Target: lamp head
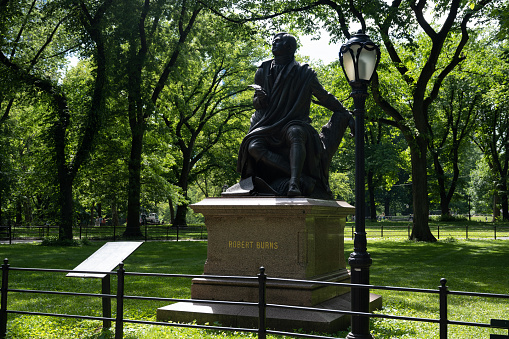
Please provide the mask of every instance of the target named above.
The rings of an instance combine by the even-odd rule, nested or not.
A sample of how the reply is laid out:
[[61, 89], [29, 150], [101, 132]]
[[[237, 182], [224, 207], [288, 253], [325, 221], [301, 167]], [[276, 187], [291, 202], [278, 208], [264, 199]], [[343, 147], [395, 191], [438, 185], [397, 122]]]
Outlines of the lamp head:
[[371, 79], [375, 71], [380, 59], [380, 51], [378, 46], [370, 40], [369, 36], [359, 30], [344, 44], [341, 47], [339, 55], [341, 65], [349, 83], [369, 82]]

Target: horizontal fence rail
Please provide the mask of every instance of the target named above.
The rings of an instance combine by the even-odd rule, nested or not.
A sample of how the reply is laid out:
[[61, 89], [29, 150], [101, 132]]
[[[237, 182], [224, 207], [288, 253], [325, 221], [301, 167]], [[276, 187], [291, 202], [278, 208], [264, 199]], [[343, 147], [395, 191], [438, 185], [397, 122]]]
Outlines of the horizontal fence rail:
[[[207, 240], [207, 232], [204, 225], [190, 226], [156, 225], [150, 223], [146, 225], [141, 225], [141, 230], [145, 241], [154, 240], [179, 241], [184, 239], [203, 240]], [[9, 226], [0, 226], [0, 240], [8, 240], [11, 244], [13, 240], [39, 240], [50, 237], [59, 237], [59, 226], [27, 226], [11, 225]], [[78, 239], [101, 240], [118, 240], [122, 235], [125, 230], [125, 226], [106, 226], [104, 225], [98, 226], [81, 225], [73, 228], [73, 233]]]
[[[492, 224], [494, 225], [491, 225], [483, 223], [479, 225], [466, 224], [450, 225], [430, 225], [430, 230], [434, 236], [438, 239], [458, 238], [459, 239], [509, 239], [509, 226]], [[384, 225], [384, 222], [380, 222], [375, 225], [371, 224], [366, 225], [367, 238], [409, 238], [412, 231], [412, 222], [407, 223], [401, 222], [401, 225]], [[350, 232], [351, 234], [351, 238], [354, 239], [355, 224], [354, 226], [352, 223]]]
[[[199, 275], [154, 273], [126, 272], [122, 262], [117, 269], [106, 274], [117, 276], [117, 289], [116, 294], [85, 293], [61, 291], [51, 291], [9, 288], [9, 273], [12, 271], [62, 273], [71, 273], [104, 274], [105, 272], [67, 270], [61, 269], [26, 268], [11, 267], [5, 258], [2, 268], [2, 278], [0, 294], [0, 339], [6, 338], [8, 315], [13, 314], [47, 316], [114, 322], [115, 326], [115, 339], [123, 338], [123, 323], [182, 327], [213, 330], [219, 330], [258, 333], [258, 338], [265, 339], [267, 334], [280, 335], [303, 338], [332, 338], [334, 337], [280, 331], [266, 328], [266, 308], [276, 308], [293, 309], [342, 314], [355, 316], [392, 319], [402, 321], [411, 321], [433, 323], [439, 324], [439, 339], [446, 339], [448, 335], [448, 325], [507, 328], [499, 324], [506, 324], [501, 320], [492, 320], [492, 324], [467, 322], [448, 319], [448, 297], [452, 295], [509, 299], [509, 295], [502, 294], [450, 291], [446, 285], [446, 279], [441, 279], [439, 289], [427, 289], [357, 284], [291, 279], [273, 278], [267, 276], [262, 266], [258, 275], [252, 277], [238, 276]], [[310, 307], [271, 304], [266, 302], [266, 285], [268, 281], [275, 282], [285, 282], [361, 288], [372, 290], [384, 290], [417, 293], [435, 294], [439, 296], [439, 313], [436, 318], [428, 318], [392, 315], [378, 313], [356, 312], [348, 310], [341, 310]], [[227, 305], [258, 306], [258, 328], [247, 328], [163, 322], [129, 319], [124, 318], [124, 304], [125, 300], [207, 303], [213, 303]], [[163, 297], [139, 296], [125, 295], [125, 276], [165, 277], [170, 278], [198, 278], [257, 281], [259, 289], [259, 302], [245, 302], [187, 299], [182, 299]], [[100, 298], [109, 298], [116, 301], [116, 317], [106, 316], [101, 317], [95, 316], [79, 315], [13, 310], [8, 308], [8, 296], [13, 293], [22, 293]], [[504, 336], [492, 335], [492, 338], [507, 338]]]

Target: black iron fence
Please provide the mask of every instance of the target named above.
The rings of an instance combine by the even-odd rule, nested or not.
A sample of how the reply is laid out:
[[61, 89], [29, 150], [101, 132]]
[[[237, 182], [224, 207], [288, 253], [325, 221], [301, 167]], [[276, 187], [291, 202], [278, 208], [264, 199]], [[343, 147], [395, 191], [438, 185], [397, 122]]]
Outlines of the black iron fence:
[[[437, 239], [445, 239], [449, 238], [462, 239], [509, 239], [509, 225], [493, 223], [460, 223], [456, 224], [430, 224], [430, 229]], [[206, 240], [208, 235], [205, 225], [180, 226], [164, 225], [142, 225], [141, 230], [145, 241], [156, 240], [178, 241], [183, 239]], [[13, 225], [9, 226], [0, 226], [0, 240], [12, 242], [14, 240], [38, 240], [48, 237], [58, 237], [58, 226], [24, 226]], [[366, 223], [366, 230], [368, 238], [408, 238], [412, 230], [412, 222], [403, 222], [399, 225], [394, 223], [389, 225], [379, 221], [379, 223]], [[118, 226], [93, 226], [81, 225], [73, 229], [74, 236], [80, 239], [101, 240], [116, 240], [121, 237], [126, 227]], [[354, 237], [354, 224], [348, 223], [346, 234], [350, 233], [352, 240]]]
[[[502, 225], [482, 223], [477, 223], [480, 225], [475, 225], [475, 223], [466, 224], [458, 223], [457, 225], [449, 224], [430, 224], [429, 226], [432, 233], [437, 239], [445, 239], [449, 238], [464, 239], [509, 239], [509, 225]], [[368, 238], [409, 238], [412, 231], [412, 222], [401, 222], [401, 225], [384, 225], [384, 222], [372, 224], [366, 224], [366, 232]], [[352, 223], [350, 231], [353, 240], [355, 227]]]
[[[282, 335], [291, 337], [332, 339], [334, 337], [279, 331], [266, 328], [266, 314], [267, 308], [273, 308], [296, 309], [317, 312], [324, 312], [349, 315], [353, 317], [368, 317], [431, 323], [439, 324], [439, 332], [436, 337], [442, 339], [446, 339], [448, 335], [448, 326], [453, 325], [509, 329], [509, 321], [498, 319], [493, 319], [490, 324], [459, 321], [448, 318], [448, 298], [453, 295], [462, 296], [509, 299], [509, 295], [500, 294], [450, 291], [446, 285], [446, 279], [441, 279], [439, 289], [426, 289], [410, 288], [315, 281], [272, 278], [266, 276], [264, 268], [260, 268], [260, 273], [255, 277], [215, 276], [126, 272], [122, 263], [117, 270], [107, 273], [117, 276], [117, 289], [116, 294], [101, 294], [18, 289], [9, 288], [9, 271], [39, 272], [105, 274], [102, 272], [29, 268], [10, 267], [6, 258], [2, 266], [2, 281], [0, 293], [0, 339], [6, 338], [8, 315], [13, 314], [60, 317], [103, 321], [103, 324], [115, 323], [115, 339], [123, 338], [124, 323], [182, 327], [217, 330], [257, 333], [259, 338], [265, 339], [267, 334]], [[345, 310], [340, 310], [272, 304], [266, 304], [266, 289], [267, 281], [330, 285], [376, 290], [388, 290], [415, 293], [435, 294], [439, 296], [439, 310], [436, 318], [427, 318], [404, 316], [399, 316], [377, 313], [356, 312]], [[257, 306], [258, 310], [258, 328], [245, 328], [148, 321], [144, 320], [128, 319], [124, 318], [124, 301], [129, 299], [140, 300], [150, 300], [172, 302], [215, 303], [225, 305]], [[124, 295], [125, 276], [165, 277], [172, 278], [201, 278], [206, 277], [212, 279], [244, 279], [257, 281], [259, 289], [259, 302], [239, 302], [168, 298]], [[100, 298], [107, 298], [116, 300], [116, 313], [114, 318], [103, 309], [103, 317], [26, 311], [13, 310], [8, 307], [8, 296], [13, 293], [31, 293]], [[509, 335], [492, 334], [490, 338], [509, 338]], [[351, 334], [355, 337], [355, 333]]]
[[[148, 225], [141, 225], [141, 231], [145, 241], [156, 240], [178, 241], [184, 239], [188, 239], [203, 240], [207, 239], [207, 232], [204, 225], [181, 226], [165, 225]], [[10, 243], [14, 240], [40, 240], [49, 237], [58, 237], [59, 233], [59, 227], [46, 225], [42, 226], [33, 226], [12, 225], [8, 226], [0, 226], [0, 240], [9, 241]], [[73, 228], [73, 234], [80, 239], [85, 238], [91, 240], [116, 240], [120, 238], [125, 229], [125, 226], [107, 226], [103, 225], [99, 226], [81, 225]]]

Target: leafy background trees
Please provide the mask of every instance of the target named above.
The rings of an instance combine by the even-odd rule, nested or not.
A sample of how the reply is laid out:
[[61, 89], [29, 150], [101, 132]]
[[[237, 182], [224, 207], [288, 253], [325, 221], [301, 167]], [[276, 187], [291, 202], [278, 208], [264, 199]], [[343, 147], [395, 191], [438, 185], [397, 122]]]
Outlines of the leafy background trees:
[[[72, 226], [106, 216], [115, 224], [126, 225], [124, 236], [140, 236], [139, 213], [158, 212], [170, 223], [184, 226], [189, 219], [188, 205], [200, 198], [219, 195], [222, 188], [239, 180], [235, 168], [237, 148], [249, 125], [252, 92], [247, 89], [261, 60], [269, 58], [268, 38], [278, 30], [289, 30], [298, 36], [326, 30], [334, 42], [345, 41], [357, 27], [366, 30], [382, 48], [382, 60], [372, 84], [366, 121], [366, 169], [367, 209], [372, 220], [382, 213], [414, 215], [413, 240], [435, 241], [428, 227], [429, 210], [438, 210], [444, 218], [455, 212], [468, 213], [466, 202], [470, 199], [476, 212], [492, 213], [500, 219], [509, 219], [507, 188], [507, 141], [508, 69], [506, 1], [369, 1], [356, 3], [338, 0], [254, 2], [250, 0], [204, 2], [189, 0], [69, 1], [12, 1], [0, 1], [0, 221], [30, 224], [51, 223], [59, 225], [61, 239], [72, 237]], [[331, 165], [331, 187], [336, 197], [353, 203], [353, 138], [345, 138]], [[337, 61], [327, 64], [311, 63], [324, 87], [350, 106], [349, 90]], [[321, 107], [313, 105], [311, 115], [316, 128], [321, 127], [331, 114]]]

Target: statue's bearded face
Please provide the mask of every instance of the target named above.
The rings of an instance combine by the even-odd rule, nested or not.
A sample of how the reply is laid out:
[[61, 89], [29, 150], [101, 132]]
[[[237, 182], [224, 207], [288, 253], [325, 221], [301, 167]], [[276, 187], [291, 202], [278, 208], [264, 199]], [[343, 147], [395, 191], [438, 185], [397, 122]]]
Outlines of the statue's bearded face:
[[296, 39], [288, 33], [279, 33], [275, 35], [272, 41], [272, 52], [274, 56], [294, 55], [297, 46]]
[[272, 52], [275, 56], [287, 54], [288, 50], [289, 49], [285, 48], [285, 41], [284, 36], [275, 36], [272, 42]]

